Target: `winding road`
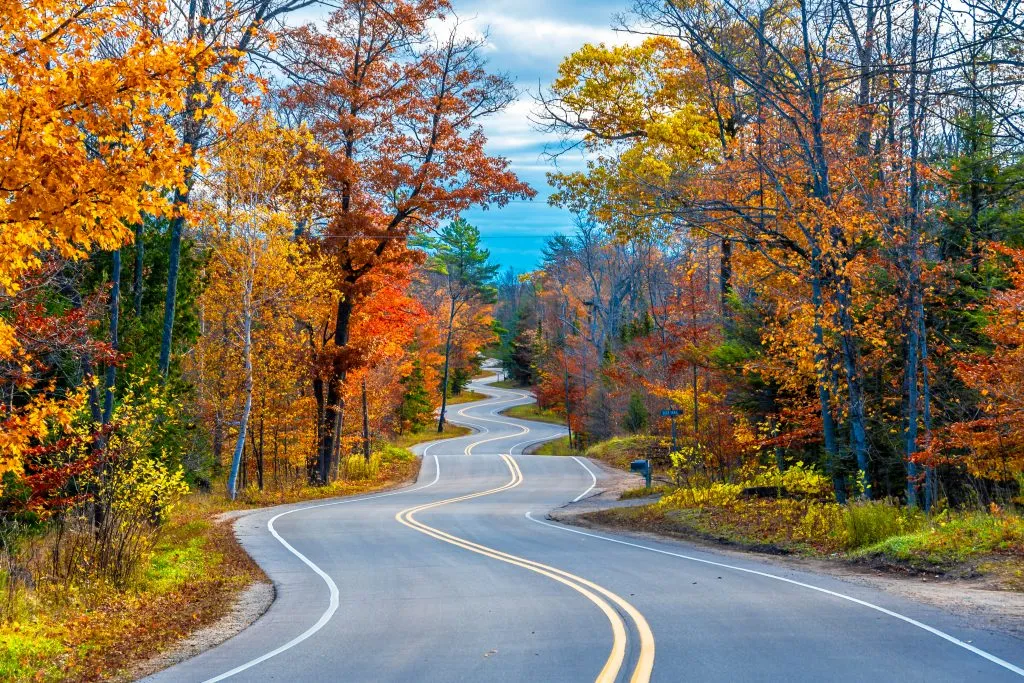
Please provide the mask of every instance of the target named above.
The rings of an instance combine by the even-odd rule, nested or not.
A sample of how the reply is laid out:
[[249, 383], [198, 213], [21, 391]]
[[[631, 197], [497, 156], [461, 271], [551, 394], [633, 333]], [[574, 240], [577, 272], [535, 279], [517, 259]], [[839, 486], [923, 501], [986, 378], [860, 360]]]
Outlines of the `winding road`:
[[601, 470], [585, 459], [522, 455], [529, 445], [565, 434], [562, 427], [499, 416], [504, 408], [533, 401], [525, 392], [499, 389], [480, 379], [470, 387], [491, 398], [450, 408], [451, 421], [474, 427], [476, 434], [418, 447], [424, 462], [416, 485], [375, 495], [265, 509], [237, 521], [239, 539], [275, 583], [276, 599], [267, 613], [248, 629], [217, 647], [147, 679], [151, 681], [400, 681], [410, 683], [460, 681], [600, 682], [625, 681], [1024, 681], [1024, 642], [1010, 636], [968, 627], [958, 616], [825, 576], [788, 570], [751, 559], [734, 559], [686, 544], [584, 530], [548, 522], [545, 513], [600, 489]]

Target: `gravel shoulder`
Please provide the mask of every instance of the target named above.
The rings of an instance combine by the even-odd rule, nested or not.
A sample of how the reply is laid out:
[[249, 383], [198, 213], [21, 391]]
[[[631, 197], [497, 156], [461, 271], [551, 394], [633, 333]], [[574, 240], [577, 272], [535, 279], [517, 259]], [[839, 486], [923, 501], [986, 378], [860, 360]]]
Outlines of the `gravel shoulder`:
[[548, 516], [553, 521], [640, 539], [646, 539], [677, 544], [682, 548], [690, 547], [713, 551], [724, 557], [755, 559], [767, 565], [825, 575], [856, 585], [869, 587], [957, 614], [970, 626], [1004, 632], [1024, 641], [1024, 593], [997, 589], [996, 580], [984, 578], [972, 579], [948, 578], [931, 575], [903, 575], [849, 562], [791, 555], [782, 556], [737, 549], [702, 538], [649, 532], [595, 521], [588, 514], [610, 509], [645, 505], [658, 501], [658, 496], [636, 499], [618, 500], [622, 492], [642, 485], [642, 478], [627, 472], [613, 469], [597, 461], [585, 459], [599, 479], [592, 496], [551, 511]]
[[232, 606], [227, 614], [215, 622], [196, 631], [170, 649], [136, 666], [130, 672], [126, 680], [138, 680], [193, 657], [224, 642], [242, 631], [252, 624], [268, 610], [275, 597], [275, 591], [271, 582], [259, 581], [251, 584], [236, 595]]

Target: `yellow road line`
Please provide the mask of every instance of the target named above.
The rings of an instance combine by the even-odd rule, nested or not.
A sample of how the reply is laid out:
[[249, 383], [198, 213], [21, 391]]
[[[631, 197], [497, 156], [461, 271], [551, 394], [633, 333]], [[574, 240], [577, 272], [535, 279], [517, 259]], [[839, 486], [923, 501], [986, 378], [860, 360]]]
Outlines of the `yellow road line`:
[[509, 456], [501, 455], [509, 469], [513, 479], [503, 485], [489, 490], [434, 502], [406, 509], [396, 514], [397, 521], [426, 535], [473, 552], [536, 572], [570, 587], [586, 597], [597, 606], [608, 617], [613, 633], [613, 645], [610, 654], [597, 678], [595, 683], [611, 683], [616, 680], [623, 665], [627, 635], [625, 624], [619, 614], [598, 593], [611, 600], [631, 617], [640, 635], [640, 653], [637, 665], [630, 679], [632, 683], [648, 683], [653, 669], [654, 655], [654, 638], [649, 626], [640, 612], [618, 595], [588, 580], [562, 570], [469, 541], [424, 524], [412, 516], [419, 512], [453, 503], [493, 494], [516, 487], [522, 482], [523, 476], [515, 460]]

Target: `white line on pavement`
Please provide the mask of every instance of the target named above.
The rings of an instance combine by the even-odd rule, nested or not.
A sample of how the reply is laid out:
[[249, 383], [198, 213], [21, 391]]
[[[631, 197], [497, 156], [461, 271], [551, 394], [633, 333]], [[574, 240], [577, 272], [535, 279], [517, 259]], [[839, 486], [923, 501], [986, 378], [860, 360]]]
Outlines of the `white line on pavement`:
[[593, 490], [597, 483], [597, 478], [593, 471], [579, 458], [575, 456], [571, 457], [584, 468], [592, 479], [592, 483], [590, 487], [582, 493], [572, 500], [573, 503], [577, 502], [583, 498]]
[[863, 606], [900, 620], [930, 633], [971, 652], [1024, 678], [1024, 669], [976, 647], [936, 628], [891, 610], [857, 598], [827, 589], [762, 571], [741, 567], [664, 550], [550, 523], [536, 519], [528, 511], [525, 516], [535, 523], [563, 531], [683, 559], [695, 562], [772, 579], [825, 594]]
[[386, 493], [311, 505], [282, 512], [268, 520], [267, 527], [271, 534], [289, 551], [321, 577], [328, 586], [330, 593], [329, 606], [316, 623], [303, 633], [277, 648], [215, 677], [208, 679], [203, 683], [216, 683], [242, 672], [292, 648], [312, 636], [326, 625], [339, 607], [339, 589], [331, 577], [278, 534], [273, 522], [286, 515], [313, 509], [386, 497], [422, 490], [431, 487], [439, 481], [440, 471], [438, 458], [434, 454], [435, 468], [435, 477], [430, 483], [423, 486]]

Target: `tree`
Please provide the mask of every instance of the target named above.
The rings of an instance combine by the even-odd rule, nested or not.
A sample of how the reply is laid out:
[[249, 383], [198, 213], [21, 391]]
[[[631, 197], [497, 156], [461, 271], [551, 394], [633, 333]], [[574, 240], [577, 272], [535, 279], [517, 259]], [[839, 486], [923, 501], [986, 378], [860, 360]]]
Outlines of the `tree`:
[[[197, 43], [165, 41], [154, 27], [160, 24], [162, 3], [156, 1], [91, 3], [4, 0], [0, 5], [0, 35], [4, 36], [0, 59], [0, 143], [8, 151], [0, 162], [0, 176], [5, 197], [0, 207], [0, 288], [9, 293], [19, 290], [19, 277], [41, 267], [43, 251], [69, 259], [81, 259], [93, 249], [115, 250], [133, 239], [133, 225], [141, 221], [143, 214], [162, 215], [172, 211], [168, 193], [183, 183], [182, 165], [192, 152], [167, 120], [188, 108], [185, 83], [207, 79], [208, 60]], [[0, 321], [0, 350], [10, 352], [9, 326]], [[110, 36], [118, 36], [118, 51], [112, 51], [104, 41]], [[203, 113], [214, 117], [222, 110], [214, 106]]]
[[241, 361], [239, 393], [243, 402], [237, 419], [237, 434], [227, 486], [229, 496], [234, 499], [252, 409], [254, 389], [254, 347], [268, 355], [288, 353], [289, 344], [296, 344], [295, 321], [303, 317], [300, 309], [310, 288], [326, 287], [306, 247], [294, 239], [295, 226], [309, 213], [308, 196], [315, 191], [315, 179], [306, 163], [311, 155], [311, 142], [305, 131], [284, 129], [268, 118], [243, 125], [233, 136], [233, 144], [222, 149], [202, 203], [204, 240], [211, 252], [208, 277], [210, 283], [200, 303], [224, 335], [208, 336], [206, 341], [225, 345], [220, 362], [229, 363], [233, 357]]
[[636, 392], [632, 392], [630, 398], [625, 418], [623, 423], [626, 430], [633, 434], [637, 434], [642, 432], [647, 428], [649, 419], [649, 414], [640, 393]]
[[492, 283], [499, 269], [498, 265], [489, 263], [489, 251], [481, 247], [479, 230], [460, 217], [441, 230], [437, 236], [423, 237], [414, 243], [428, 250], [427, 269], [439, 277], [442, 287], [442, 295], [447, 309], [445, 321], [444, 365], [441, 387], [441, 407], [438, 422], [438, 433], [443, 432], [446, 416], [451, 351], [456, 334], [456, 317], [475, 305], [492, 303], [496, 297], [496, 289]]
[[[282, 41], [282, 61], [294, 84], [283, 93], [284, 100], [308, 121], [315, 138], [327, 149], [323, 219], [307, 232], [334, 261], [339, 294], [326, 350], [330, 370], [316, 389], [324, 406], [315, 477], [323, 483], [339, 438], [338, 425], [345, 378], [363, 362], [350, 346], [352, 310], [369, 294], [372, 274], [417, 258], [404, 243], [412, 233], [429, 229], [474, 205], [501, 205], [514, 198], [530, 198], [534, 192], [508, 169], [507, 160], [486, 154], [480, 120], [507, 107], [517, 94], [508, 78], [486, 72], [481, 40], [460, 38], [456, 20], [443, 21], [451, 9], [445, 0], [344, 0], [322, 25], [310, 25], [285, 32]], [[429, 26], [436, 21], [449, 32], [437, 38]]]
[[288, 14], [317, 4], [319, 0], [206, 0], [200, 3], [169, 3], [167, 14], [158, 25], [166, 25], [170, 34], [187, 43], [199, 46], [206, 57], [208, 74], [205, 78], [190, 78], [181, 91], [186, 105], [180, 116], [172, 119], [184, 144], [192, 154], [179, 168], [182, 180], [173, 193], [175, 214], [169, 226], [168, 265], [158, 366], [160, 373], [166, 376], [170, 369], [178, 291], [180, 258], [185, 233], [188, 210], [192, 202], [192, 191], [202, 167], [204, 152], [222, 140], [226, 122], [215, 115], [216, 109], [231, 99], [242, 95], [249, 84], [238, 82], [248, 59], [265, 59], [272, 40], [271, 28]]
[[422, 367], [417, 360], [413, 366], [412, 372], [401, 380], [405, 391], [404, 391], [398, 413], [400, 420], [400, 430], [418, 431], [427, 425], [430, 420], [434, 409], [425, 381]]
[[[0, 308], [40, 305], [53, 292], [83, 321], [87, 303], [75, 274], [63, 268], [97, 250], [117, 251], [134, 238], [134, 227], [146, 216], [168, 216], [174, 213], [169, 194], [183, 183], [182, 164], [192, 153], [169, 121], [193, 105], [214, 120], [225, 113], [219, 103], [189, 102], [185, 84], [208, 80], [210, 60], [198, 42], [167, 40], [159, 30], [164, 4], [155, 1], [97, 3], [93, 2], [0, 1], [0, 82], [0, 144], [6, 151], [0, 161], [0, 254]], [[50, 377], [35, 385], [22, 382], [16, 390], [25, 401], [7, 402], [0, 417], [7, 440], [7, 467], [18, 469], [18, 454], [49, 432], [47, 420], [65, 412], [47, 401], [62, 401]], [[18, 331], [8, 315], [0, 315], [0, 362], [33, 368], [31, 344], [26, 345], [28, 328]], [[73, 360], [86, 384], [91, 384], [102, 356], [95, 345], [85, 344]], [[114, 407], [108, 387], [108, 408], [102, 412], [98, 388], [89, 389], [89, 409], [98, 422], [110, 419]], [[19, 301], [19, 292], [30, 282], [42, 287]], [[117, 316], [112, 316], [113, 340], [116, 346]], [[110, 305], [120, 305], [115, 289]]]

